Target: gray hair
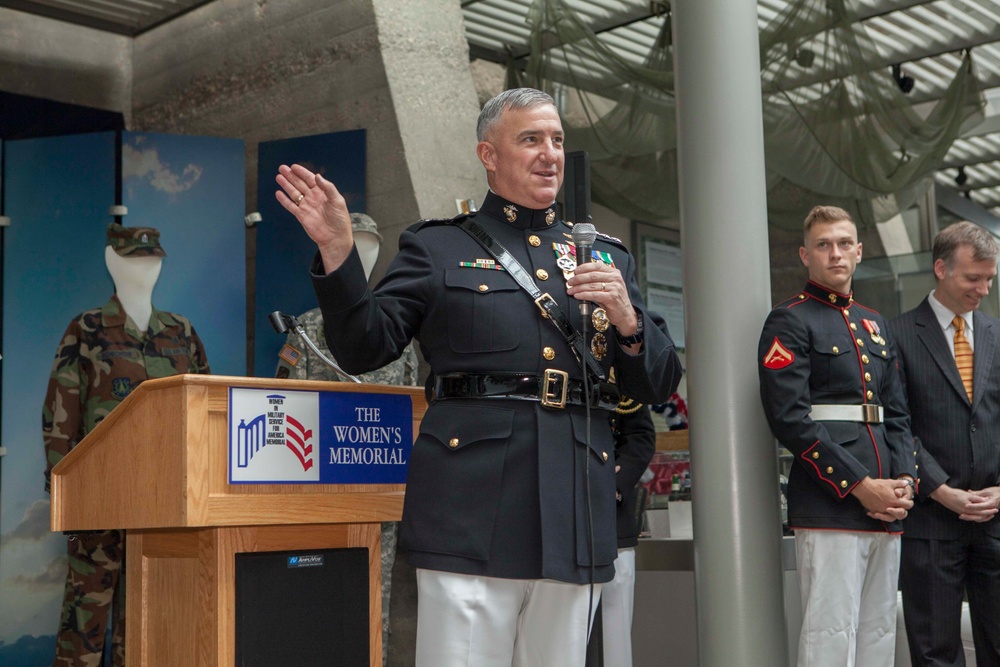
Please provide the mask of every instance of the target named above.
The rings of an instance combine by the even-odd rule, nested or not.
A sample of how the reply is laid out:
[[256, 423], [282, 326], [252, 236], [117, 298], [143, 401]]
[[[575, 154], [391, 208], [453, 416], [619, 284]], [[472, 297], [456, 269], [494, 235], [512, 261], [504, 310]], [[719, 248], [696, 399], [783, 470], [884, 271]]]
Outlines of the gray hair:
[[555, 101], [548, 93], [532, 88], [517, 88], [504, 91], [486, 102], [479, 116], [477, 124], [477, 141], [484, 141], [486, 136], [505, 111], [536, 107], [547, 104], [555, 107]]
[[954, 265], [954, 254], [960, 246], [967, 245], [973, 250], [973, 261], [996, 260], [1000, 250], [992, 234], [984, 228], [974, 223], [967, 221], [962, 221], [953, 224], [940, 231], [936, 236], [933, 243], [932, 259], [935, 263], [939, 259], [943, 260], [950, 270]]

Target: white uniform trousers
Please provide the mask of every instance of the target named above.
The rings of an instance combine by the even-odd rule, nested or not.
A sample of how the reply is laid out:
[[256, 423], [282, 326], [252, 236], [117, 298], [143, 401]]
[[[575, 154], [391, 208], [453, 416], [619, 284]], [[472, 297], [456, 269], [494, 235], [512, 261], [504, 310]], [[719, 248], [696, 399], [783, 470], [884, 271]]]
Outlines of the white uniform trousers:
[[799, 644], [798, 667], [891, 667], [894, 661], [900, 545], [900, 536], [881, 533], [837, 530], [795, 530], [796, 552], [803, 612], [803, 621]]
[[467, 575], [418, 568], [416, 572], [418, 593], [416, 667], [583, 667], [593, 613], [600, 599], [601, 583], [590, 586], [540, 579], [507, 579]]
[[618, 555], [615, 562], [615, 575], [612, 581], [603, 585], [601, 600], [603, 635], [603, 663], [605, 667], [632, 667], [632, 650], [631, 629], [633, 613], [636, 555], [633, 547], [618, 549]]

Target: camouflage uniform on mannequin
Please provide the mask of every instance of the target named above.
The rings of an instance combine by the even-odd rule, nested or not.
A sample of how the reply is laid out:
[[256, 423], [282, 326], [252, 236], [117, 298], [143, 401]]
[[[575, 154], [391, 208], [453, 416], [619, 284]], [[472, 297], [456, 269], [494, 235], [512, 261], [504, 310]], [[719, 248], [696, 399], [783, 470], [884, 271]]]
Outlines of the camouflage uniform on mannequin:
[[[343, 380], [301, 341], [297, 333], [291, 333], [279, 354], [276, 377], [280, 378], [337, 381]], [[419, 386], [419, 361], [411, 343], [404, 351], [399, 359], [379, 369], [356, 376], [364, 383], [412, 386]], [[382, 523], [381, 542], [382, 612], [383, 630], [383, 665], [388, 658], [389, 612], [392, 573], [396, 551], [396, 522]], [[378, 252], [378, 245], [382, 240], [375, 223], [368, 215], [352, 213], [352, 228], [361, 251], [367, 250], [367, 257], [363, 255], [364, 267], [369, 278]], [[323, 320], [319, 307], [300, 315], [298, 319], [306, 334], [323, 354], [336, 361], [327, 346]]]
[[[282, 378], [333, 381], [343, 380], [300, 340], [298, 334], [293, 332], [289, 334], [285, 345], [279, 353], [279, 360], [275, 377]], [[406, 348], [399, 359], [377, 370], [358, 375], [358, 379], [366, 383], [411, 386], [419, 386], [419, 361], [412, 345]], [[297, 318], [306, 334], [323, 354], [335, 361], [325, 342], [324, 324], [319, 307], [306, 312]]]
[[[81, 313], [69, 325], [57, 350], [43, 408], [43, 436], [46, 454], [45, 486], [48, 491], [51, 469], [139, 384], [147, 379], [186, 373], [210, 373], [202, 342], [186, 317], [153, 309], [150, 298], [164, 253], [157, 229], [109, 225], [107, 232], [106, 262], [116, 285], [116, 293], [104, 306]], [[112, 665], [124, 666], [125, 619], [123, 573], [125, 539], [123, 530], [85, 531], [69, 535], [68, 548], [69, 566], [54, 663], [56, 667], [97, 667], [102, 664], [109, 609], [113, 609]], [[144, 321], [144, 326], [136, 325], [133, 314]]]

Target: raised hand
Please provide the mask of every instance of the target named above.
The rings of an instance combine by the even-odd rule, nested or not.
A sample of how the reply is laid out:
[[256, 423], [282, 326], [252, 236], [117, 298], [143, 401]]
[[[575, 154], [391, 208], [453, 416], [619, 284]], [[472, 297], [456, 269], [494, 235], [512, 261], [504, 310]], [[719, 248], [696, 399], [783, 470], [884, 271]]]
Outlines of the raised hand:
[[350, 253], [353, 246], [353, 239], [350, 216], [344, 199], [332, 182], [298, 164], [290, 166], [281, 165], [276, 180], [281, 189], [276, 192], [278, 202], [297, 219], [307, 234], [316, 244], [323, 260], [325, 270], [329, 273], [339, 267]]

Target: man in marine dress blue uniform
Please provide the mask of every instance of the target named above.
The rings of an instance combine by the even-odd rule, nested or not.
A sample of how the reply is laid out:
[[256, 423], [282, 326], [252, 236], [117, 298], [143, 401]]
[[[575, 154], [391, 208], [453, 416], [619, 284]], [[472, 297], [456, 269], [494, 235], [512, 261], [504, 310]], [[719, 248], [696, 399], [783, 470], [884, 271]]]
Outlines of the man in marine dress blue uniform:
[[883, 316], [853, 301], [852, 278], [862, 254], [855, 223], [844, 209], [819, 205], [806, 217], [800, 259], [807, 268], [809, 280], [801, 293], [775, 307], [768, 315], [760, 337], [758, 351], [760, 390], [765, 412], [774, 435], [794, 456], [788, 487], [788, 524], [794, 529], [803, 613], [797, 667], [888, 667], [894, 660], [901, 523], [912, 503], [916, 474], [914, 453], [905, 401], [886, 338], [888, 334]]
[[[330, 349], [348, 372], [362, 372], [393, 361], [415, 337], [432, 371], [428, 383], [431, 400], [411, 456], [400, 538], [418, 575], [417, 664], [424, 667], [463, 665], [583, 665], [591, 612], [603, 583], [612, 579], [616, 554], [614, 445], [608, 417], [619, 399], [613, 385], [591, 378], [597, 391], [589, 398], [582, 388], [583, 374], [573, 348], [514, 279], [458, 223], [462, 220], [420, 222], [400, 235], [400, 251], [374, 291], [368, 288], [352, 239], [345, 201], [332, 183], [298, 165], [279, 167], [277, 198], [299, 221], [320, 250], [311, 271], [325, 320], [339, 323], [326, 331]], [[530, 88], [503, 92], [484, 106], [477, 125], [478, 151], [491, 190], [472, 219], [501, 244], [557, 304], [578, 333], [582, 327], [580, 300], [595, 304], [583, 346], [605, 376], [613, 370], [621, 392], [645, 403], [661, 403], [674, 392], [682, 370], [668, 333], [648, 317], [637, 286], [634, 260], [619, 242], [599, 236], [594, 248], [601, 260], [574, 266], [569, 225], [556, 220], [554, 202], [563, 178], [563, 128], [551, 96]]]

